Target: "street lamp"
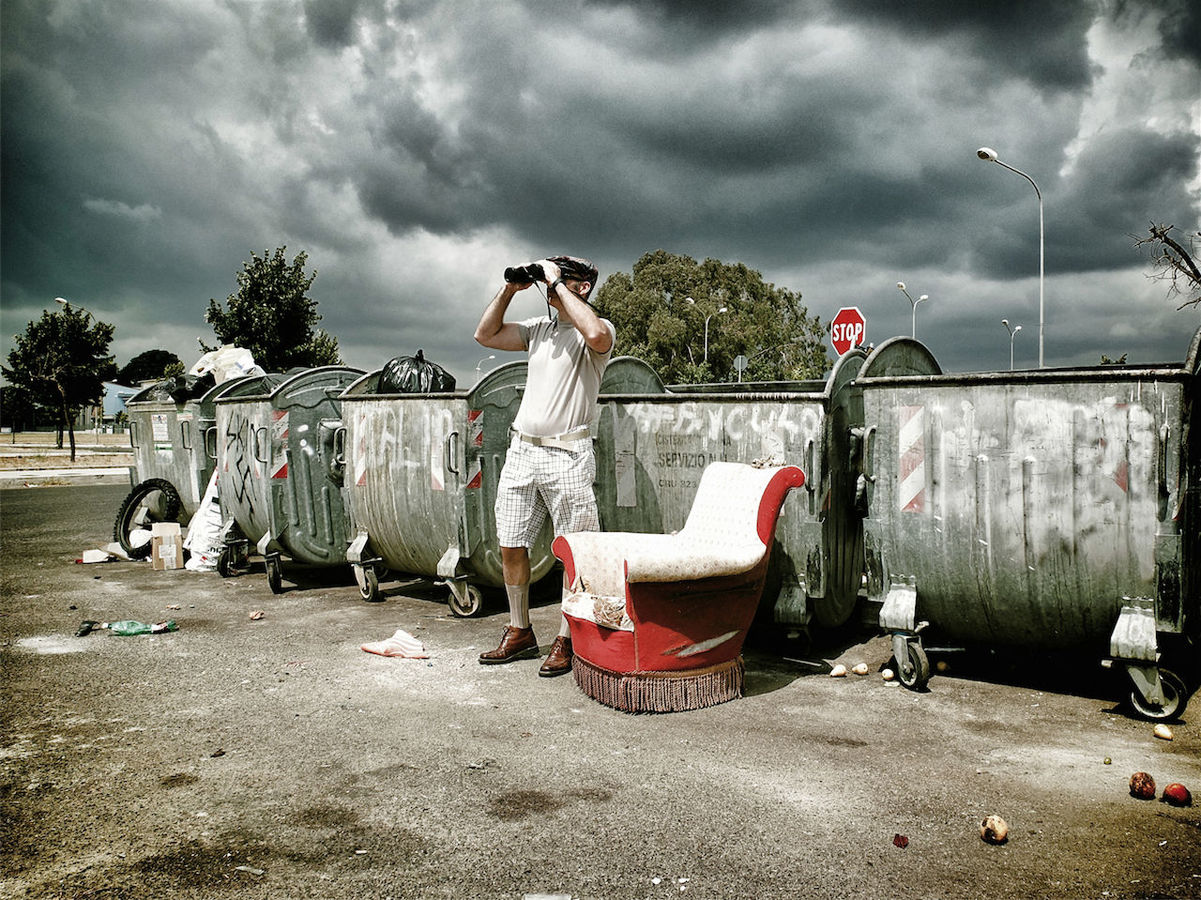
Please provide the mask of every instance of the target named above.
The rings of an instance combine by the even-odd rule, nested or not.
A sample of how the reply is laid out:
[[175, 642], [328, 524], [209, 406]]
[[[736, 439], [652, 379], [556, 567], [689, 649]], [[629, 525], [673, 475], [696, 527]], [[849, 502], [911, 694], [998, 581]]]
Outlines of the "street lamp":
[[909, 300], [911, 304], [911, 337], [916, 339], [916, 305], [921, 302], [929, 299], [928, 295], [924, 294], [920, 295], [916, 300], [909, 294], [903, 282], [897, 282], [898, 289], [902, 291]]
[[1003, 162], [999, 159], [996, 151], [988, 147], [982, 147], [977, 150], [977, 155], [981, 160], [993, 162], [1023, 177], [1034, 187], [1039, 205], [1039, 239], [1040, 243], [1039, 266], [1039, 368], [1044, 367], [1044, 345], [1045, 323], [1044, 288], [1044, 225], [1043, 202], [1041, 192], [1032, 178], [1026, 173]]
[[1010, 322], [1006, 319], [1001, 319], [1002, 323], [1009, 332], [1010, 340], [1010, 370], [1014, 370], [1014, 339], [1017, 333], [1021, 331], [1022, 327], [1020, 324], [1010, 328]]
[[491, 354], [479, 360], [475, 368], [475, 371], [477, 375], [477, 381], [481, 374], [481, 367], [483, 363], [490, 360], [495, 359], [495, 354]]
[[80, 305], [71, 303], [62, 297], [55, 297], [55, 302], [66, 308], [74, 307], [85, 312], [90, 317], [95, 318], [91, 311]]
[[710, 320], [716, 315], [728, 312], [727, 307], [723, 306], [713, 313], [706, 317], [705, 323], [704, 342], [704, 350], [703, 361], [707, 365], [709, 324]]

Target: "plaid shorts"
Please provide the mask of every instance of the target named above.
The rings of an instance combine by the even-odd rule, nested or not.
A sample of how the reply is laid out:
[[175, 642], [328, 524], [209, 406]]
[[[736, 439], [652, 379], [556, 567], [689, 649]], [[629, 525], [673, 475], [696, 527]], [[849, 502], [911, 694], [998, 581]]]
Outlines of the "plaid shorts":
[[530, 445], [514, 435], [498, 482], [495, 512], [498, 542], [501, 547], [532, 547], [549, 513], [555, 535], [581, 531], [596, 531], [600, 528], [597, 504], [593, 489], [596, 467], [591, 438], [576, 440], [577, 450]]

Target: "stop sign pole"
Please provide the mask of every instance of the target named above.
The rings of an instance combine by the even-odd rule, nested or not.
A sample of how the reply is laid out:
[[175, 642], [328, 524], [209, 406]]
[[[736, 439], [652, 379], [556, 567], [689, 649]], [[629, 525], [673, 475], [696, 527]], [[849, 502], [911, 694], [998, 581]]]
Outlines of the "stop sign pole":
[[857, 307], [845, 307], [840, 309], [831, 322], [831, 342], [834, 349], [839, 356], [864, 343], [866, 331], [866, 319]]

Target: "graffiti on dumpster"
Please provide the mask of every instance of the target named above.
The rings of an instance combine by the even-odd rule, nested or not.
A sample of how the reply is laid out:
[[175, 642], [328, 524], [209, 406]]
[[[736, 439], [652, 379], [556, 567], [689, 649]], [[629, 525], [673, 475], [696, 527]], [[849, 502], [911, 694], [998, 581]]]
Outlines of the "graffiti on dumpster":
[[257, 465], [253, 453], [253, 447], [249, 445], [248, 438], [252, 431], [252, 424], [246, 415], [236, 409], [232, 411], [225, 430], [225, 471], [232, 473], [236, 477], [222, 481], [222, 490], [231, 490], [238, 505], [253, 514], [254, 510], [254, 496], [250, 488], [251, 479], [257, 476]]

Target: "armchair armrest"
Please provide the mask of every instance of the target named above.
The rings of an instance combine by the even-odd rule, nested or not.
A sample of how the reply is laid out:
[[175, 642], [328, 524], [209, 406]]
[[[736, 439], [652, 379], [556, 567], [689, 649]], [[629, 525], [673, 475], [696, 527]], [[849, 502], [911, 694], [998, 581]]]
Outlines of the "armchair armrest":
[[767, 548], [757, 541], [742, 542], [732, 545], [732, 538], [721, 546], [715, 546], [707, 541], [698, 541], [686, 533], [664, 536], [662, 541], [643, 541], [630, 548], [627, 557], [627, 582], [677, 582], [740, 574], [750, 570], [763, 558]]

